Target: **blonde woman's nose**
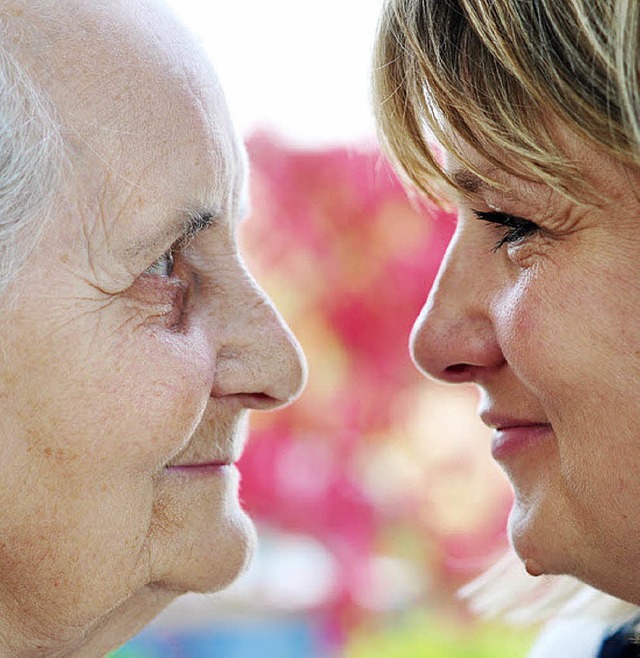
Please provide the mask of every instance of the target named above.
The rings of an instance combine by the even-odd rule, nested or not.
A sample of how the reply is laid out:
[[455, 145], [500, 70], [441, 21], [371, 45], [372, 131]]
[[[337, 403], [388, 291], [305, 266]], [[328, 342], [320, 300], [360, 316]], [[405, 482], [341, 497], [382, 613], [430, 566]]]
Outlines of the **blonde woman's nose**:
[[427, 376], [450, 383], [477, 382], [489, 371], [500, 366], [505, 361], [497, 340], [489, 308], [489, 293], [487, 282], [471, 253], [463, 249], [455, 236], [448, 249], [426, 303], [415, 323], [410, 338], [410, 351], [415, 364]]

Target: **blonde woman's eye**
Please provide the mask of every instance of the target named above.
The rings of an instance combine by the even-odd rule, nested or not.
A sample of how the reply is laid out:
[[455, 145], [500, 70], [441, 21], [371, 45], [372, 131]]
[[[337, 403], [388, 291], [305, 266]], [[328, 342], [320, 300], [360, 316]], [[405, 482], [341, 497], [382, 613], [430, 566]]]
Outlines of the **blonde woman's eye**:
[[502, 231], [502, 235], [499, 240], [495, 243], [493, 250], [495, 252], [499, 250], [505, 245], [516, 244], [524, 241], [541, 230], [537, 224], [528, 219], [521, 217], [497, 211], [487, 212], [473, 210], [474, 215], [482, 221], [498, 227]]
[[161, 277], [169, 277], [172, 275], [174, 266], [174, 251], [171, 249], [165, 253], [148, 268], [145, 270], [145, 274]]

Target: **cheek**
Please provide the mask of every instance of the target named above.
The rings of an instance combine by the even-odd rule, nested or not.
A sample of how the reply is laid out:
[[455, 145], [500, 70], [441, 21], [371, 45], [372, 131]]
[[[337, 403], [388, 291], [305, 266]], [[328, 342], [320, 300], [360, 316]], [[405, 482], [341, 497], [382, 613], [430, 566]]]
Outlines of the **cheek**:
[[640, 425], [640, 411], [635, 398], [640, 382], [640, 333], [629, 329], [636, 324], [640, 301], [636, 284], [629, 277], [630, 269], [614, 271], [602, 266], [588, 271], [577, 268], [555, 271], [554, 275], [534, 281], [503, 299], [500, 329], [504, 355], [518, 379], [541, 405], [556, 431], [564, 479], [582, 487], [599, 487], [610, 478], [630, 481], [640, 459], [637, 447], [637, 429]]
[[[140, 327], [128, 332], [106, 332], [87, 338], [80, 335], [66, 336], [34, 343], [42, 348], [37, 351], [28, 351], [11, 365], [18, 390], [11, 400], [13, 427], [18, 429], [15, 446], [28, 463], [42, 461], [52, 468], [49, 475], [57, 479], [62, 476], [75, 480], [85, 478], [87, 473], [106, 478], [118, 473], [139, 473], [157, 470], [174, 456], [190, 438], [201, 417], [208, 400], [213, 376], [213, 356], [204, 335], [195, 328], [186, 335]], [[7, 415], [1, 421], [8, 431]]]
[[553, 324], [557, 333], [557, 321], [544, 309], [549, 303], [548, 298], [541, 296], [537, 287], [530, 280], [510, 289], [498, 297], [493, 308], [497, 339], [507, 362], [520, 381], [535, 390], [540, 382], [541, 377], [544, 378], [545, 362], [553, 360], [553, 354], [544, 354], [554, 349], [553, 342], [561, 337], [557, 336], [550, 342], [547, 333]]
[[638, 348], [637, 336], [625, 331], [629, 314], [637, 315], [637, 311], [625, 300], [629, 297], [620, 290], [620, 279], [605, 271], [586, 271], [582, 268], [556, 268], [544, 275], [525, 279], [498, 298], [495, 308], [497, 335], [508, 364], [526, 387], [551, 409], [571, 401], [591, 399], [603, 386], [619, 388], [619, 365], [622, 358], [629, 366], [628, 352]]
[[112, 429], [120, 450], [124, 451], [131, 467], [141, 471], [160, 468], [185, 446], [200, 422], [208, 401], [214, 373], [214, 356], [203, 334], [194, 329], [187, 335], [164, 331], [143, 335], [140, 340], [118, 352], [118, 360], [126, 370], [126, 375], [110, 381], [104, 400], [103, 422], [108, 426], [114, 426], [113, 412], [121, 409], [116, 428]]

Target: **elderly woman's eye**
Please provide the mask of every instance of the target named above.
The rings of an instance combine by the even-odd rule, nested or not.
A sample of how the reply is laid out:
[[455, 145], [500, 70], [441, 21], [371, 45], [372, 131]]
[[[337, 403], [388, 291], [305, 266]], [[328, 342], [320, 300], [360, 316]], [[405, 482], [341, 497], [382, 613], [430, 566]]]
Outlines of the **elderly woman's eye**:
[[172, 275], [174, 266], [174, 250], [172, 248], [166, 252], [149, 267], [145, 270], [145, 274], [148, 274], [160, 277], [169, 277]]
[[499, 227], [503, 230], [503, 236], [495, 243], [493, 250], [497, 251], [506, 244], [512, 244], [517, 243], [532, 235], [540, 230], [539, 226], [530, 220], [520, 217], [497, 211], [483, 212], [484, 211], [473, 210], [474, 215], [480, 220]]

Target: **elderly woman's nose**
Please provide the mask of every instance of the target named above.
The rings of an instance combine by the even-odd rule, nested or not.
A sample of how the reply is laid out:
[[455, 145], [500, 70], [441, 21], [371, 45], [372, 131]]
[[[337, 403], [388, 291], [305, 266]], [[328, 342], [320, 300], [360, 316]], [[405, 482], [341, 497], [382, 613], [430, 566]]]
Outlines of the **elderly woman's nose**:
[[305, 356], [298, 342], [268, 297], [252, 280], [248, 294], [242, 300], [236, 299], [235, 319], [230, 325], [230, 332], [217, 357], [215, 377], [211, 393], [212, 397], [221, 397], [229, 395], [243, 396], [250, 407], [265, 409], [274, 408], [291, 402], [301, 393], [306, 382], [307, 372]]
[[504, 359], [498, 344], [487, 306], [487, 293], [481, 272], [475, 267], [472, 259], [460, 257], [455, 249], [450, 247], [425, 305], [415, 323], [410, 338], [410, 350], [415, 364], [424, 374], [449, 383], [477, 381], [489, 370], [500, 366]]

